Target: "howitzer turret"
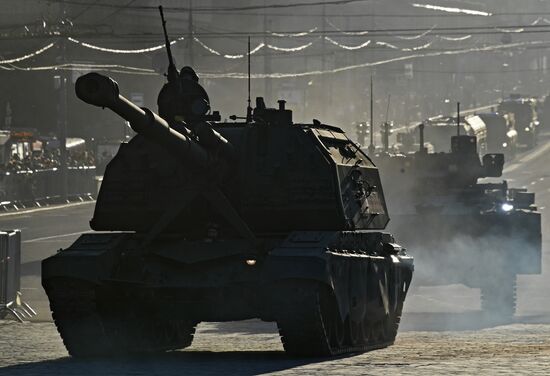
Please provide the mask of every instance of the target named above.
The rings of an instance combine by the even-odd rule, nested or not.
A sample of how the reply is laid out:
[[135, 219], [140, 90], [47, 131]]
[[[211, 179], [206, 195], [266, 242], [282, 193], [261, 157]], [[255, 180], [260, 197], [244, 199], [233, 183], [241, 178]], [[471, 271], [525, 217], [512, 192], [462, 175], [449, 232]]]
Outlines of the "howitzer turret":
[[[60, 333], [71, 355], [83, 356], [177, 349], [191, 345], [195, 326], [199, 321], [230, 321], [257, 318], [278, 323], [285, 350], [296, 355], [323, 356], [376, 349], [394, 343], [404, 300], [412, 278], [413, 260], [389, 233], [381, 232], [389, 220], [377, 166], [340, 129], [315, 120], [310, 124], [294, 124], [291, 112], [281, 100], [278, 109], [268, 108], [260, 97], [252, 114], [243, 122], [205, 122], [206, 113], [189, 111], [189, 102], [200, 103], [207, 95], [181, 95], [162, 117], [132, 104], [119, 93], [117, 83], [99, 74], [89, 74], [76, 81], [77, 97], [92, 105], [109, 108], [130, 123], [138, 135], [122, 145], [106, 169], [91, 223], [92, 229], [110, 232], [83, 235], [72, 246], [43, 262], [42, 279]], [[160, 108], [170, 101], [171, 88], [165, 89]], [[197, 89], [198, 79], [184, 83]]]

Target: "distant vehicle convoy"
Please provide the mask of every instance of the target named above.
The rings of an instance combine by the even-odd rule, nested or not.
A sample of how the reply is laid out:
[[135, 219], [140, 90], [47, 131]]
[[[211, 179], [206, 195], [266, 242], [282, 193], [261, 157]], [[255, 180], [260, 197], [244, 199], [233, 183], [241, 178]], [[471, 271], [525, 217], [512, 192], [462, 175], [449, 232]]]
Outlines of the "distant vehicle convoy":
[[[518, 151], [531, 149], [536, 146], [540, 131], [546, 124], [550, 124], [550, 95], [540, 99], [516, 94], [512, 94], [507, 98], [494, 105], [461, 112], [458, 125], [456, 115], [450, 116], [437, 116], [428, 118], [422, 122], [424, 126], [424, 147], [431, 152], [449, 152], [448, 140], [455, 135], [462, 135], [475, 136], [477, 149], [480, 154], [489, 153], [502, 153], [507, 161], [514, 158]], [[397, 132], [395, 141], [389, 149], [403, 153], [413, 152], [419, 149], [420, 139], [417, 125], [401, 127], [402, 132]], [[366, 148], [365, 137], [370, 131], [367, 124], [356, 122], [354, 126], [359, 144]], [[378, 127], [384, 136], [383, 124]]]

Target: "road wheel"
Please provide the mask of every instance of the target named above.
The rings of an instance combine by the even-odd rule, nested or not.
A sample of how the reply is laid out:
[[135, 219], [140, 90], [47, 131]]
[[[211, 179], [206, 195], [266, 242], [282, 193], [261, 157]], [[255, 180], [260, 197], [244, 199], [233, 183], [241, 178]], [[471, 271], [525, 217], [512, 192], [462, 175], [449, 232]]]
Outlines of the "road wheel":
[[327, 286], [315, 282], [292, 280], [280, 284], [277, 289], [277, 294], [273, 306], [276, 312], [276, 319], [284, 349], [289, 354], [295, 356], [306, 356], [311, 357], [330, 356], [343, 351], [345, 332], [344, 322], [341, 320], [335, 296]]

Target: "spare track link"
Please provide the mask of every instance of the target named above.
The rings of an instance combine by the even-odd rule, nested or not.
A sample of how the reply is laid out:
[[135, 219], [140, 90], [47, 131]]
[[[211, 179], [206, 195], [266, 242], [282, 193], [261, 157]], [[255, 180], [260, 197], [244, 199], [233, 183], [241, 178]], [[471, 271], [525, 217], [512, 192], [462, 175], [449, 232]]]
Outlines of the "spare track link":
[[69, 354], [76, 357], [96, 357], [158, 352], [180, 349], [191, 345], [195, 329], [195, 323], [183, 321], [166, 321], [140, 316], [133, 316], [119, 315], [124, 312], [113, 312], [115, 315], [107, 315], [100, 310], [97, 288], [94, 284], [72, 279], [58, 279], [48, 283], [46, 288], [54, 321]]

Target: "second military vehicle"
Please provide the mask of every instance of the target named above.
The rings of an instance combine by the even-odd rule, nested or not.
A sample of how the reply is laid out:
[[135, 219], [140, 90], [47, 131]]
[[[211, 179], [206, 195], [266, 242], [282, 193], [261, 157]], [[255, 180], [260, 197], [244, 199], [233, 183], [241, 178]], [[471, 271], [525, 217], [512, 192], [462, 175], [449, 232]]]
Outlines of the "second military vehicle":
[[[414, 154], [398, 155], [381, 154], [375, 160], [380, 169], [392, 219], [390, 229], [408, 245], [419, 266], [415, 280], [416, 286], [460, 283], [470, 287], [481, 288], [482, 296], [481, 306], [484, 311], [502, 318], [510, 318], [515, 312], [515, 291], [517, 274], [541, 274], [541, 216], [534, 204], [534, 194], [522, 189], [510, 189], [506, 181], [495, 183], [478, 182], [480, 178], [501, 176], [504, 162], [503, 154], [487, 154], [480, 160], [475, 136], [460, 135], [451, 137], [451, 153], [427, 153], [424, 147]], [[423, 124], [419, 128], [421, 146], [423, 144]]]

